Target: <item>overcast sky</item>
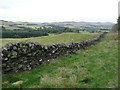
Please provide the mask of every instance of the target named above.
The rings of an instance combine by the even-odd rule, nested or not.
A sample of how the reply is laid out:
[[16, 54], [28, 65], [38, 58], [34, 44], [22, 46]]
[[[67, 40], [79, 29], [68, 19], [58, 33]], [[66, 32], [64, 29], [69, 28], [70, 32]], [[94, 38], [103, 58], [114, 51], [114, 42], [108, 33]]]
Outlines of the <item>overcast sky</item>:
[[116, 23], [118, 15], [118, 1], [120, 0], [0, 0], [0, 20], [16, 21], [20, 21], [37, 22], [52, 22], [69, 21], [79, 21], [102, 22], [114, 22]]

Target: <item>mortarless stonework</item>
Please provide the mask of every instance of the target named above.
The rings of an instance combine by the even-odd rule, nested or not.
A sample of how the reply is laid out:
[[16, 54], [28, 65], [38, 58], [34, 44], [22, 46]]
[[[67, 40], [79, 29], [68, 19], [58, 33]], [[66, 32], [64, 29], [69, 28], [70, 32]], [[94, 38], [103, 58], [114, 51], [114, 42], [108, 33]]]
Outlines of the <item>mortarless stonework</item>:
[[19, 72], [23, 71], [30, 70], [37, 67], [38, 66], [39, 66], [43, 63], [47, 62], [54, 59], [67, 54], [75, 53], [76, 51], [84, 49], [90, 46], [95, 44], [100, 41], [100, 39], [107, 33], [103, 33], [97, 37], [90, 40], [83, 41], [79, 43], [72, 42], [67, 44], [60, 44], [46, 45], [42, 45], [36, 42], [26, 42], [10, 43], [6, 44], [4, 47], [0, 48], [1, 50], [2, 48], [2, 55], [1, 53], [2, 59], [2, 74], [6, 74], [10, 73]]

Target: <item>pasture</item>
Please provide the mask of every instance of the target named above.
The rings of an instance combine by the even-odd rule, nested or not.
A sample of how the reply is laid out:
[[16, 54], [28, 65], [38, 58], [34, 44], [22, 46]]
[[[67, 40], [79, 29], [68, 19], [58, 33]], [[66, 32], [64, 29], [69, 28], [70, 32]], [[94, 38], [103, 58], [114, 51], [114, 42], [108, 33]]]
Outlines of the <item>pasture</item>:
[[[64, 56], [47, 63], [43, 64], [37, 68], [29, 71], [22, 72], [9, 75], [3, 76], [3, 88], [117, 88], [118, 86], [118, 35], [115, 33], [108, 33], [102, 40], [102, 41], [94, 46], [92, 46], [83, 51], [80, 51], [74, 54], [66, 55]], [[63, 34], [54, 35], [52, 33], [50, 36], [38, 37], [26, 39], [3, 39], [3, 44], [1, 45], [4, 45], [9, 42], [24, 41], [28, 40], [29, 41], [36, 41], [42, 44], [46, 44], [46, 45], [54, 43], [66, 43], [72, 41], [76, 42], [80, 42], [82, 40], [87, 40], [91, 38], [95, 37], [99, 34], [95, 33], [91, 34], [85, 33], [84, 34], [80, 33], [65, 33]], [[17, 81], [22, 81], [22, 84], [14, 85], [12, 84]]]
[[97, 36], [98, 35], [100, 34], [98, 33], [64, 33], [60, 34], [49, 34], [49, 36], [36, 37], [26, 38], [3, 38], [2, 40], [2, 44], [0, 44], [2, 46], [3, 46], [7, 43], [12, 42], [19, 42], [23, 41], [24, 42], [28, 41], [37, 42], [41, 44], [49, 45], [55, 43], [67, 43], [72, 41], [75, 42], [80, 42], [81, 40], [85, 40], [93, 38]]

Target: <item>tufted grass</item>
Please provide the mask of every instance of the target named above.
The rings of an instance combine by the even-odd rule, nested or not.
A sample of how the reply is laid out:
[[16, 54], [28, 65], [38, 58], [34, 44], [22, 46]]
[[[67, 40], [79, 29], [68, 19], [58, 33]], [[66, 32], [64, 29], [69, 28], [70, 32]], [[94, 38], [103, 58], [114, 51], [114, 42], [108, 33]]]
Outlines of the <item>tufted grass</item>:
[[[5, 85], [3, 85], [3, 88], [117, 88], [118, 86], [118, 35], [114, 33], [108, 33], [102, 40], [102, 41], [94, 46], [92, 46], [84, 51], [80, 51], [75, 54], [66, 55], [55, 60], [54, 60], [42, 65], [35, 69], [30, 71], [27, 71], [9, 75], [4, 76], [3, 78], [3, 82], [4, 82], [8, 81], [9, 83]], [[12, 83], [18, 81], [21, 80], [23, 81], [23, 84], [17, 86], [13, 86]]]
[[26, 41], [30, 41], [39, 42], [41, 44], [49, 45], [55, 43], [67, 43], [71, 41], [78, 42], [80, 42], [80, 40], [85, 40], [96, 37], [96, 36], [100, 34], [97, 33], [64, 33], [60, 34], [49, 34], [49, 36], [36, 37], [28, 38], [3, 38], [2, 40], [2, 44], [0, 44], [0, 46], [4, 46], [6, 43], [11, 42], [15, 42]]

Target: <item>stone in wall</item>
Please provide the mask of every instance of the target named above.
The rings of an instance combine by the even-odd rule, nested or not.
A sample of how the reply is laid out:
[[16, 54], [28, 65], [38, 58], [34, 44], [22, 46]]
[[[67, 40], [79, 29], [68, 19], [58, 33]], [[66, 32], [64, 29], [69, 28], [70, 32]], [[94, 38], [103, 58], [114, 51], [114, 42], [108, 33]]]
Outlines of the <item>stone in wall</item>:
[[10, 43], [6, 44], [5, 47], [0, 48], [2, 52], [1, 54], [2, 58], [2, 73], [5, 74], [11, 73], [24, 71], [33, 69], [39, 66], [43, 63], [45, 63], [55, 58], [57, 58], [66, 54], [69, 54], [74, 53], [79, 50], [82, 50], [89, 47], [90, 46], [95, 44], [100, 41], [100, 39], [107, 33], [104, 33], [95, 38], [88, 40], [79, 42], [79, 43], [72, 42], [65, 44], [58, 44], [58, 43], [50, 45], [42, 45], [36, 42], [24, 42]]

